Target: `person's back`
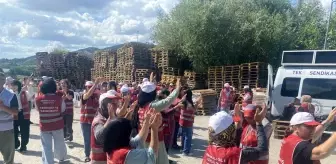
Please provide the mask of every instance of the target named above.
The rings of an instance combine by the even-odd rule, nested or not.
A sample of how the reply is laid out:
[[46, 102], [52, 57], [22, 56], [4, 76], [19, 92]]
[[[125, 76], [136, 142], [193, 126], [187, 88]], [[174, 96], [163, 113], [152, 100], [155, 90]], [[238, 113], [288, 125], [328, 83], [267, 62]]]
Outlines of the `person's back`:
[[37, 97], [36, 101], [40, 115], [40, 125], [41, 131], [51, 131], [56, 130], [63, 129], [64, 125], [61, 108], [62, 102], [62, 98], [59, 96], [55, 94], [48, 94]]

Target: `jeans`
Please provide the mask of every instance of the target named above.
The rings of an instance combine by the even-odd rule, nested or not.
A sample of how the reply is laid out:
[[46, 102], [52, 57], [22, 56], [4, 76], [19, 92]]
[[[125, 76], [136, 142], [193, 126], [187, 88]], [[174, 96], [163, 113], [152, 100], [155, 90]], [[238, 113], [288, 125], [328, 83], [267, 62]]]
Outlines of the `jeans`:
[[175, 127], [173, 137], [173, 141], [172, 145], [175, 146], [177, 146], [177, 142], [178, 134], [180, 126], [178, 121], [175, 122]]
[[67, 114], [63, 116], [64, 122], [64, 126], [65, 124], [64, 129], [64, 136], [65, 138], [70, 137], [72, 140], [73, 135], [73, 131], [72, 127], [73, 121], [73, 115], [67, 115]]
[[192, 138], [193, 132], [193, 128], [191, 127], [182, 127], [182, 138], [181, 140], [183, 153], [188, 154], [190, 153], [191, 147]]
[[45, 132], [41, 132], [42, 152], [42, 163], [45, 164], [54, 164], [54, 156], [52, 148], [53, 148], [52, 142], [53, 140], [54, 147], [55, 157], [59, 160], [61, 161], [66, 159], [67, 153], [67, 151], [64, 139], [63, 133], [63, 129], [61, 129], [59, 130], [49, 131]]
[[[14, 120], [14, 132], [15, 144], [15, 148], [17, 148], [21, 146], [21, 148], [26, 149], [29, 141], [30, 129], [30, 120], [28, 119], [24, 119], [23, 112], [24, 111], [22, 111], [18, 113], [18, 120]], [[18, 136], [19, 130], [20, 129], [21, 139], [21, 145], [20, 143], [19, 137]]]
[[86, 157], [90, 157], [91, 145], [90, 146], [91, 134], [91, 124], [85, 123], [81, 123], [81, 127], [84, 140], [84, 144], [85, 154]]
[[14, 142], [14, 130], [8, 130], [6, 131], [0, 131], [0, 151], [2, 155], [4, 160], [4, 164], [13, 164], [14, 162], [15, 149]]

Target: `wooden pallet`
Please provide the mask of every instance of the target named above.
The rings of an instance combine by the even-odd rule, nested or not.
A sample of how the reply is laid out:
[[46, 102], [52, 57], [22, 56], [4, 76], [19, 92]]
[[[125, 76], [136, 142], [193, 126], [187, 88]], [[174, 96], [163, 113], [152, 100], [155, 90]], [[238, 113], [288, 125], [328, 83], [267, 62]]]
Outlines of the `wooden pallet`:
[[274, 131], [274, 138], [277, 139], [283, 139], [285, 135], [286, 130], [289, 128], [289, 121], [285, 121], [275, 120], [272, 123], [272, 124]]

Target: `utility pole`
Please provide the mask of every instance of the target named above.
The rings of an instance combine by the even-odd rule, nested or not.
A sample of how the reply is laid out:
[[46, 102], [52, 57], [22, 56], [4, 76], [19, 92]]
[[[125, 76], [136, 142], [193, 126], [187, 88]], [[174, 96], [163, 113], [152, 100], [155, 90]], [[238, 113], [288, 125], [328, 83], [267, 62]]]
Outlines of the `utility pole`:
[[334, 2], [336, 2], [336, 0], [332, 0], [331, 3], [329, 14], [329, 16], [327, 22], [326, 32], [325, 36], [324, 45], [324, 51], [326, 49], [327, 45], [328, 34], [330, 25], [330, 22], [332, 14], [333, 6]]

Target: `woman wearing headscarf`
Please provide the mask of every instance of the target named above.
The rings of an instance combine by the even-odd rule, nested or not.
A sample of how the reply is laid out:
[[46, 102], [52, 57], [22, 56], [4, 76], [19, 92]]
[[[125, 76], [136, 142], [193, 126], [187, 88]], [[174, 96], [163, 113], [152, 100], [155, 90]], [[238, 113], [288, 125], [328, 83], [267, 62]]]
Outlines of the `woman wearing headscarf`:
[[[106, 127], [107, 124], [114, 119], [116, 119], [117, 115], [119, 115], [121, 110], [122, 111], [126, 109], [118, 110], [119, 99], [121, 99], [121, 97], [110, 92], [101, 95], [99, 99], [99, 106], [100, 106], [94, 119], [92, 123], [91, 130], [91, 163], [93, 164], [97, 164], [106, 163], [107, 160], [105, 152], [103, 151], [104, 135], [104, 131]], [[125, 97], [125, 103], [129, 103], [129, 97]], [[126, 106], [123, 106], [123, 108], [126, 108]]]
[[[63, 114], [65, 111], [66, 107], [65, 103], [62, 98], [56, 94], [56, 82], [52, 79], [48, 79], [43, 82], [41, 87], [41, 91], [43, 95], [36, 98], [37, 109], [39, 113], [40, 123], [42, 150], [42, 164], [54, 164], [53, 144], [54, 146], [55, 157], [61, 161], [65, 160], [67, 154], [67, 150], [65, 144], [63, 130], [64, 127]], [[52, 145], [52, 140], [54, 142]]]
[[[238, 164], [245, 163], [249, 161], [258, 159], [260, 153], [268, 152], [268, 145], [266, 136], [262, 125], [262, 121], [266, 114], [266, 109], [261, 110], [261, 112], [259, 108], [255, 115], [254, 120], [256, 121], [258, 140], [258, 146], [251, 148], [244, 148], [246, 149], [239, 148], [242, 129], [241, 128], [241, 120], [234, 120], [231, 115], [223, 111], [217, 113], [210, 117], [209, 122], [209, 145], [206, 150], [204, 155], [202, 164]], [[240, 109], [236, 107], [234, 112], [238, 113]]]
[[[160, 114], [155, 112], [154, 113], [146, 112], [142, 126], [142, 127], [139, 133], [136, 137], [132, 138], [131, 137], [132, 128], [130, 120], [123, 118], [118, 118], [114, 120], [107, 124], [105, 128], [104, 145], [104, 151], [107, 155], [107, 163], [110, 164], [155, 164], [157, 158], [159, 146], [158, 132], [160, 127], [162, 123], [162, 119]], [[149, 128], [151, 132], [150, 142], [148, 148], [142, 148], [145, 141], [149, 132]], [[115, 133], [117, 131], [120, 133]]]
[[[247, 124], [244, 128], [243, 126], [243, 131], [241, 137], [240, 148], [254, 147], [258, 146], [257, 129], [257, 123], [254, 118], [255, 115], [258, 107], [256, 105], [252, 104], [248, 104], [247, 106], [243, 107], [243, 114], [245, 121], [246, 119]], [[248, 162], [248, 164], [268, 164], [269, 154], [269, 152], [265, 152], [262, 154], [260, 154], [258, 159], [253, 161]], [[268, 140], [268, 143], [271, 136], [273, 129], [271, 123], [265, 118], [262, 122], [263, 124], [265, 133]], [[266, 106], [261, 107], [266, 109]]]
[[292, 117], [290, 121], [291, 131], [287, 132], [288, 133], [282, 142], [282, 146], [281, 146], [279, 163], [284, 164], [320, 164], [320, 160], [328, 157], [331, 153], [336, 147], [336, 133], [333, 133], [329, 139], [323, 143], [317, 146], [313, 143], [323, 132], [334, 120], [336, 113], [336, 109], [333, 109], [326, 120], [321, 123], [315, 121], [314, 116], [307, 112], [301, 112], [297, 113]]
[[[29, 141], [30, 127], [30, 109], [28, 101], [28, 96], [26, 91], [22, 90], [22, 85], [20, 81], [16, 80], [15, 80], [11, 83], [12, 89], [16, 95], [18, 101], [19, 111], [18, 115], [14, 117], [14, 129], [15, 145], [15, 149], [18, 149], [20, 146], [19, 152], [23, 152], [27, 151], [27, 145]], [[20, 128], [21, 140], [21, 144], [18, 136], [19, 130]]]
[[[139, 120], [135, 126], [136, 126], [138, 130], [140, 130], [142, 126], [144, 119], [144, 115], [147, 111], [151, 110], [155, 110], [156, 112], [160, 112], [164, 110], [170, 106], [175, 100], [177, 97], [180, 90], [180, 81], [178, 78], [176, 89], [166, 98], [162, 100], [155, 100], [157, 95], [156, 86], [153, 82], [145, 81], [141, 86], [141, 90], [138, 97], [138, 105], [139, 109], [134, 111], [138, 115], [133, 119], [137, 120]], [[162, 124], [159, 130], [159, 142], [160, 140], [158, 155], [156, 163], [159, 164], [169, 164], [168, 156], [165, 148], [163, 130]], [[146, 141], [145, 146], [148, 147], [150, 141], [150, 137], [149, 135]], [[152, 81], [152, 77], [151, 80], [149, 81]]]

